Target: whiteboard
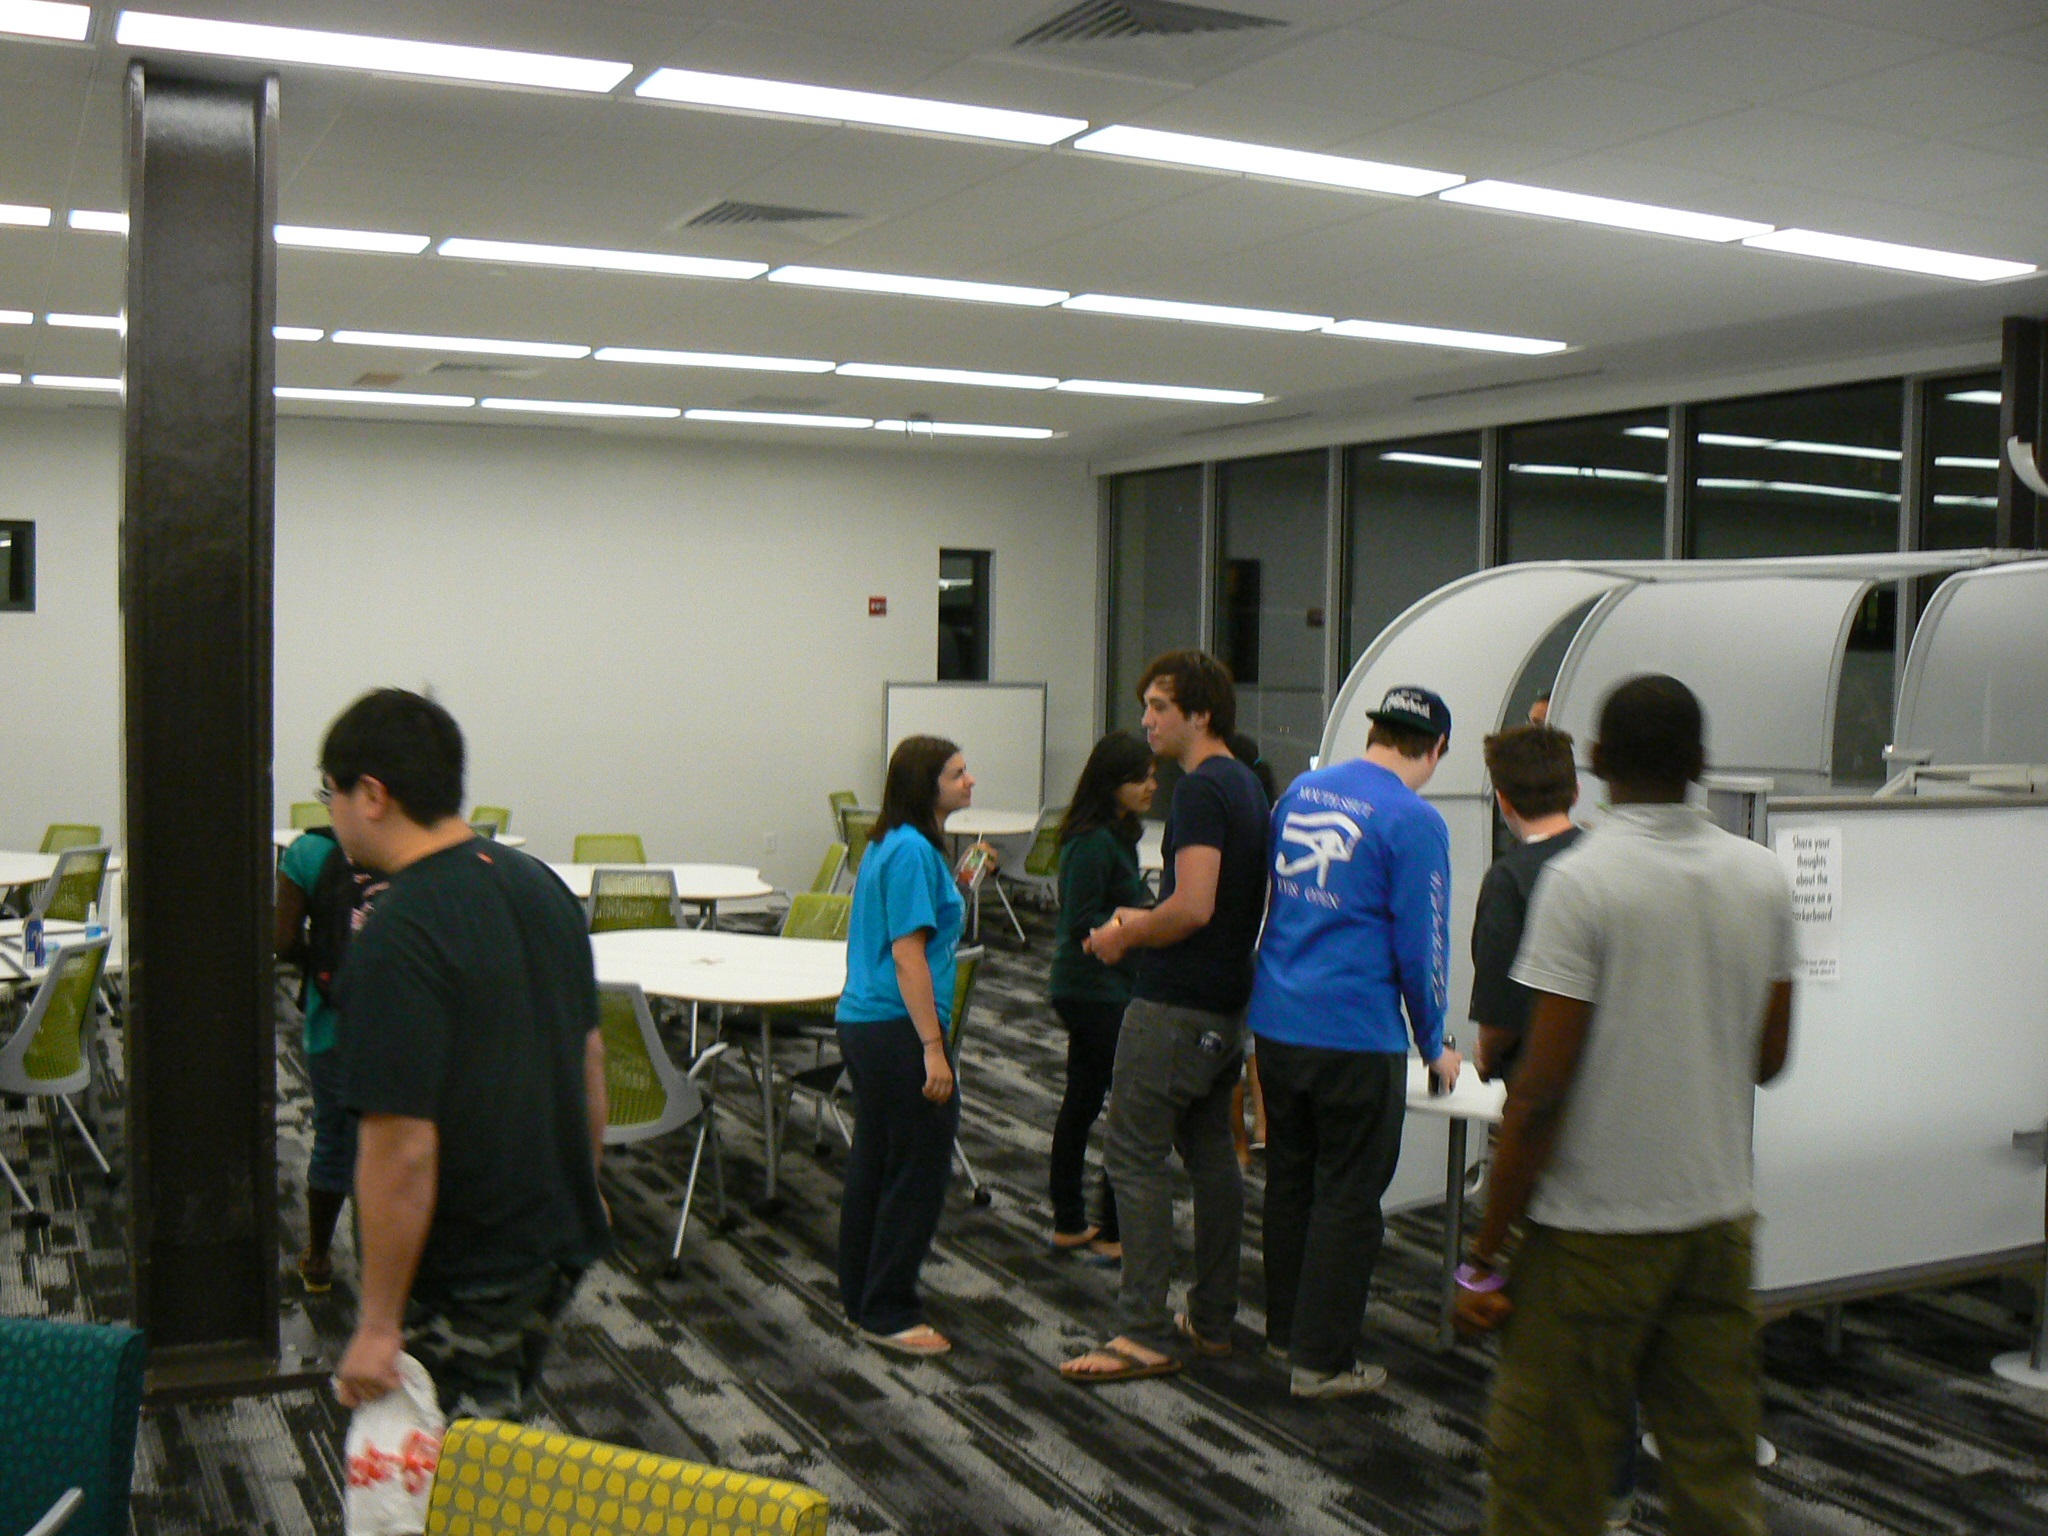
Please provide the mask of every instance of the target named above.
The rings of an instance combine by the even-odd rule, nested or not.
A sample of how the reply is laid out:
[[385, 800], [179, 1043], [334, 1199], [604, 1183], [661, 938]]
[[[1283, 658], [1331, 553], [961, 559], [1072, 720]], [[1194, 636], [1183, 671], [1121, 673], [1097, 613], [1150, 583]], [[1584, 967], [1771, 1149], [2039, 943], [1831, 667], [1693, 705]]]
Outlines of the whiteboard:
[[1765, 1294], [1996, 1254], [2042, 1242], [2044, 1174], [2040, 1159], [2014, 1151], [2012, 1133], [2048, 1122], [2048, 947], [2040, 942], [2041, 913], [2048, 910], [2048, 803], [1840, 800], [1775, 802], [1768, 808], [1770, 836], [1789, 828], [1836, 828], [1840, 831], [1839, 980], [1796, 982], [1790, 1065], [1778, 1081], [1758, 1093], [1754, 1145], [1759, 1226], [1755, 1286]]
[[1044, 806], [1044, 774], [1046, 739], [1046, 685], [1042, 682], [1019, 683], [891, 682], [885, 685], [883, 777], [890, 754], [908, 736], [923, 734], [943, 737], [959, 745], [976, 784], [973, 800], [976, 809], [1037, 814]]

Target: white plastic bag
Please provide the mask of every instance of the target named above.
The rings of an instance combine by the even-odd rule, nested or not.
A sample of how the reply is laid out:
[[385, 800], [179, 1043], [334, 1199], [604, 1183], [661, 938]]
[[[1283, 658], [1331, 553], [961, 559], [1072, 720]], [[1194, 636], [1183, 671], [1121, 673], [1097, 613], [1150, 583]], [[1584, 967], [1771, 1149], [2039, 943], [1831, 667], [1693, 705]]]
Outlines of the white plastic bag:
[[403, 1352], [396, 1359], [402, 1387], [354, 1410], [345, 1440], [346, 1479], [345, 1524], [347, 1536], [415, 1536], [425, 1530], [429, 1499], [445, 1426], [432, 1380], [422, 1364]]

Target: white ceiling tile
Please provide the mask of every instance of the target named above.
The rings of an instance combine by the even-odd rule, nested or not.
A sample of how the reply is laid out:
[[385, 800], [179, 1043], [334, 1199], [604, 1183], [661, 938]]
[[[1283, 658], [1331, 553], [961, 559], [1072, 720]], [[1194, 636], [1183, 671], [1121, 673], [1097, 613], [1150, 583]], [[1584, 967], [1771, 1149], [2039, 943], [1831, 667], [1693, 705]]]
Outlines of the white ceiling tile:
[[1793, 103], [1799, 110], [1853, 122], [1892, 126], [1910, 124], [1919, 133], [1941, 135], [1972, 129], [2035, 113], [2048, 98], [2048, 63], [2006, 58], [1976, 50], [1953, 50], [1803, 95]]
[[1230, 74], [1206, 88], [1208, 93], [1224, 99], [1243, 97], [1297, 102], [1381, 118], [1405, 118], [1444, 108], [1545, 72], [1543, 64], [1348, 28], [1313, 40]]
[[1873, 27], [1914, 34], [1948, 43], [1974, 43], [2008, 34], [2040, 21], [2043, 8], [2039, 0], [1774, 0], [1781, 7]]
[[1802, 179], [1810, 185], [1855, 196], [1940, 207], [1953, 199], [2002, 187], [2039, 186], [2048, 180], [2048, 167], [2042, 161], [1934, 141], [1924, 141], [1836, 163]]
[[[2043, 21], [2018, 31], [2004, 34], [1983, 44], [1984, 50], [2004, 56], [2028, 58], [2048, 63], [2048, 21]], [[2034, 6], [2037, 11], [2042, 7]]]
[[1368, 23], [1373, 30], [1467, 48], [1481, 48], [1504, 56], [1564, 64], [1605, 54], [1622, 45], [1695, 24], [1739, 7], [1745, 0], [1640, 0], [1628, 5], [1588, 5], [1579, 0], [1409, 0], [1373, 14]]
[[[1848, 124], [1817, 116], [1770, 107], [1759, 107], [1641, 138], [1627, 145], [1628, 155], [1653, 163], [1681, 166], [1733, 178], [1763, 175], [1792, 177], [1860, 155], [1885, 151], [1915, 142], [1908, 135], [1876, 124]], [[1895, 114], [1893, 123], [1909, 121]]]
[[1446, 111], [1461, 131], [1581, 149], [1604, 147], [1743, 109], [1740, 102], [1577, 71], [1566, 71], [1517, 84]]
[[1954, 136], [1960, 142], [2001, 152], [2029, 157], [2038, 160], [2048, 160], [2048, 108], [2030, 115], [1960, 133]]
[[1589, 71], [1752, 102], [1773, 102], [1833, 81], [1843, 80], [1938, 51], [1932, 42], [1764, 5], [1753, 5], [1733, 13], [1604, 55], [1581, 66]]

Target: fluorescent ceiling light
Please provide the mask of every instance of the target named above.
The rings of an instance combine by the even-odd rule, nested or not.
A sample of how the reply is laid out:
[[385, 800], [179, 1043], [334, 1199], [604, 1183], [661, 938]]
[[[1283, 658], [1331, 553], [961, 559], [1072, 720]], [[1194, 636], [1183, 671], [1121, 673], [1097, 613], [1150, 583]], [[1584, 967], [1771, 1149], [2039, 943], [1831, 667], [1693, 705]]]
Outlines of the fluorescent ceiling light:
[[91, 7], [83, 4], [56, 3], [51, 0], [0, 0], [0, 34], [24, 36], [67, 41], [84, 41], [89, 34], [92, 16]]
[[1468, 470], [1478, 470], [1483, 466], [1479, 460], [1407, 451], [1388, 451], [1379, 456], [1383, 461]]
[[317, 342], [323, 339], [325, 332], [317, 328], [276, 325], [273, 329], [273, 336], [276, 340], [292, 342]]
[[1256, 404], [1269, 398], [1261, 392], [1185, 386], [1084, 379], [1066, 379], [1055, 387], [1062, 392], [1095, 395], [1223, 404]]
[[1953, 402], [1992, 406], [1996, 407], [2002, 405], [2002, 392], [1997, 390], [1970, 390], [1947, 394], [1946, 398]]
[[588, 356], [591, 350], [588, 346], [560, 343], [345, 330], [335, 330], [331, 338], [336, 344], [374, 346], [411, 350], [446, 351], [498, 355], [527, 356], [557, 359], [580, 359]]
[[125, 318], [121, 315], [104, 315], [58, 312], [45, 313], [44, 320], [47, 325], [62, 328], [88, 329], [125, 332]]
[[975, 423], [960, 423], [885, 419], [874, 423], [874, 430], [915, 434], [1029, 440], [1045, 440], [1061, 435], [1051, 429]]
[[607, 94], [633, 72], [632, 64], [515, 51], [125, 11], [120, 14], [115, 35], [119, 45], [273, 62], [304, 64], [479, 83], [528, 86]]
[[1421, 196], [1459, 185], [1466, 178], [1455, 174], [1327, 154], [1113, 124], [1077, 139], [1071, 148], [1112, 157], [1242, 173], [1248, 176], [1394, 195]]
[[468, 396], [377, 390], [337, 389], [278, 386], [273, 390], [276, 397], [282, 399], [334, 403], [449, 408], [469, 408], [476, 404], [475, 398]]
[[1701, 489], [1761, 490], [1783, 493], [1811, 495], [1842, 499], [1871, 500], [1897, 503], [1899, 497], [1895, 494], [1844, 487], [1750, 479], [1714, 477], [1700, 479], [1695, 483]]
[[129, 216], [125, 211], [78, 209], [71, 209], [67, 216], [68, 227], [76, 230], [124, 235], [129, 234], [130, 224]]
[[1060, 382], [1055, 377], [945, 368], [863, 363], [854, 362], [838, 365], [837, 374], [852, 377], [1033, 390], [1051, 390]]
[[682, 415], [681, 409], [675, 407], [599, 402], [508, 398], [485, 398], [480, 403], [483, 409], [543, 414], [554, 414], [589, 417], [615, 417], [673, 419]]
[[1745, 246], [1882, 268], [1982, 282], [2030, 274], [2038, 270], [2034, 264], [1975, 256], [1789, 227], [1745, 239]]
[[1039, 146], [1054, 145], [1089, 127], [1086, 120], [972, 105], [664, 67], [658, 70], [634, 90], [639, 97], [688, 105], [869, 126], [889, 127]]
[[19, 373], [0, 373], [0, 385], [18, 385], [23, 381]]
[[33, 323], [34, 316], [31, 311], [11, 310], [0, 310], [0, 325], [28, 325]]
[[277, 244], [288, 247], [385, 254], [417, 255], [431, 243], [431, 236], [371, 231], [278, 224], [273, 231]]
[[1932, 499], [1936, 505], [1993, 508], [1998, 507], [1998, 498], [1990, 496], [1948, 495], [1937, 494]]
[[1082, 312], [1233, 326], [1299, 333], [1325, 329], [1334, 323], [1331, 317], [1241, 307], [1090, 293], [1069, 297], [1061, 307]]
[[123, 387], [123, 380], [118, 377], [109, 378], [105, 377], [35, 374], [30, 377], [31, 384], [40, 387], [61, 389], [119, 393]]
[[1774, 227], [1770, 224], [1654, 205], [1493, 180], [1484, 180], [1454, 187], [1440, 195], [1444, 201], [1612, 227], [1724, 243], [1767, 233]]
[[840, 429], [867, 429], [875, 425], [871, 418], [830, 415], [710, 409], [690, 409], [683, 413], [688, 420], [741, 424], [795, 426]]
[[701, 278], [743, 280], [757, 277], [769, 270], [769, 263], [644, 252], [597, 249], [555, 245], [462, 238], [444, 239], [436, 250], [443, 256], [496, 262]]
[[52, 216], [49, 207], [0, 203], [0, 224], [25, 227], [49, 227]]
[[1047, 308], [1068, 299], [1068, 291], [1000, 284], [804, 266], [785, 266], [768, 273], [769, 282], [854, 291]]
[[832, 372], [836, 364], [828, 360], [623, 347], [601, 347], [593, 354], [596, 361], [754, 371], [819, 374]]
[[1323, 327], [1324, 335], [1520, 355], [1546, 355], [1568, 350], [1569, 344], [1561, 341], [1386, 322], [1354, 319], [1338, 321]]
[[2001, 467], [2001, 461], [1995, 458], [1986, 458], [1945, 455], [1935, 457], [1934, 462], [1937, 467], [1995, 471]]
[[1663, 473], [1598, 466], [1516, 463], [1508, 465], [1510, 472], [1539, 475], [1643, 483], [1664, 484], [1667, 478]]
[[[1902, 451], [1859, 445], [1776, 439], [1750, 435], [1701, 432], [1695, 436], [1700, 445], [1749, 449], [1757, 449], [1890, 462], [1899, 462], [1902, 457]], [[1623, 429], [1623, 435], [1661, 440], [1668, 439], [1668, 429], [1660, 426], [1639, 426]]]

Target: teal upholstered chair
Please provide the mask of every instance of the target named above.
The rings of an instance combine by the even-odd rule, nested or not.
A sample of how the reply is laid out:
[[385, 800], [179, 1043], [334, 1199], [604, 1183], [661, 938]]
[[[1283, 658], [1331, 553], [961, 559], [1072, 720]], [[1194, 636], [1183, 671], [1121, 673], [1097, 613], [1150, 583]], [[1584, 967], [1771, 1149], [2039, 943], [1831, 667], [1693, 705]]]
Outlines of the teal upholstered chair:
[[65, 1536], [126, 1536], [130, 1526], [129, 1498], [146, 1354], [143, 1335], [133, 1329], [35, 1319], [0, 1318], [0, 1447], [4, 1447], [4, 1474], [0, 1474], [0, 1532], [28, 1532], [74, 1488], [84, 1496], [62, 1530]]

